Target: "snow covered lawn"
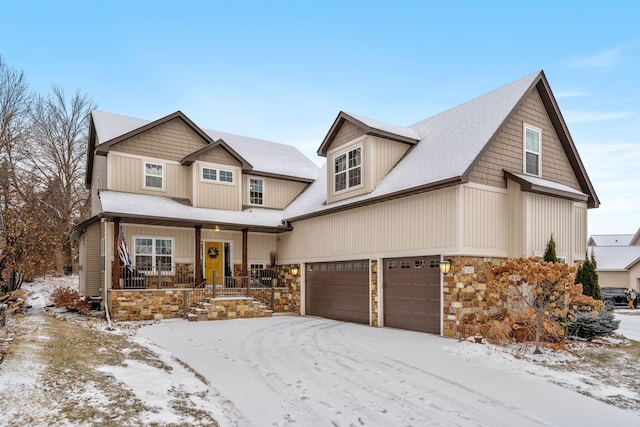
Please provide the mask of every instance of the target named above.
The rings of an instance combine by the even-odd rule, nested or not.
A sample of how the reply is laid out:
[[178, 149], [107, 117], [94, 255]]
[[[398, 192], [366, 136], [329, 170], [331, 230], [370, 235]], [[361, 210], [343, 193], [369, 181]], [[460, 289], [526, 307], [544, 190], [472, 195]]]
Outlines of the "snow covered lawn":
[[565, 372], [552, 370], [505, 353], [494, 347], [446, 339], [427, 334], [383, 328], [377, 328], [310, 317], [278, 316], [272, 318], [198, 323], [179, 321], [167, 321], [142, 328], [139, 334], [177, 357], [208, 380], [218, 401], [213, 415], [221, 425], [288, 426], [382, 426], [600, 426], [605, 425], [640, 426], [640, 413], [614, 407], [552, 383], [562, 382]]

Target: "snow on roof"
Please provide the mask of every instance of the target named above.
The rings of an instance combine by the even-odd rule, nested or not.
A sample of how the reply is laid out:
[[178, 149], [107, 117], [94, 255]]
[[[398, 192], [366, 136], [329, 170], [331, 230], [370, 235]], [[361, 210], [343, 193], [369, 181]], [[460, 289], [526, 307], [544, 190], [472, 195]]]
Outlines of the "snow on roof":
[[594, 235], [590, 236], [590, 242], [592, 246], [629, 246], [635, 234], [612, 234], [610, 235]]
[[595, 246], [593, 249], [598, 270], [627, 270], [640, 260], [640, 246]]
[[101, 144], [150, 123], [150, 121], [130, 117], [112, 113], [109, 113], [97, 110], [92, 110], [91, 113], [96, 132], [98, 139], [98, 144]]
[[410, 138], [417, 140], [421, 139], [419, 135], [412, 129], [408, 127], [397, 126], [368, 118], [350, 113], [344, 112], [348, 115], [357, 120], [361, 122], [370, 128]]
[[221, 139], [253, 166], [254, 170], [279, 175], [304, 178], [310, 180], [316, 180], [319, 170], [318, 166], [309, 159], [294, 146], [251, 138], [218, 131], [203, 129], [213, 140]]
[[463, 176], [499, 128], [541, 73], [537, 72], [413, 125], [409, 126], [421, 139], [380, 182], [373, 192], [326, 205], [326, 195], [320, 195], [326, 191], [326, 169], [320, 172], [319, 178], [303, 193], [285, 209], [285, 218], [292, 218], [344, 205], [384, 196], [405, 190], [445, 181]]
[[567, 195], [571, 195], [586, 199], [588, 199], [588, 195], [580, 191], [563, 184], [533, 176], [517, 173], [509, 172], [518, 178], [531, 184], [535, 187], [546, 189], [555, 190], [560, 193], [567, 193]]
[[[286, 176], [301, 178], [308, 180], [316, 179], [319, 167], [293, 146], [211, 130], [201, 129], [214, 140], [222, 139], [235, 151], [252, 165], [254, 171]], [[141, 127], [152, 122], [97, 110], [93, 110], [92, 114], [99, 145]]]
[[274, 209], [252, 208], [241, 211], [235, 211], [193, 207], [189, 206], [169, 197], [148, 195], [109, 191], [101, 191], [99, 196], [103, 212], [125, 216], [140, 216], [163, 219], [173, 219], [185, 221], [194, 221], [227, 224], [238, 224], [250, 226], [271, 227], [280, 227], [283, 211]]

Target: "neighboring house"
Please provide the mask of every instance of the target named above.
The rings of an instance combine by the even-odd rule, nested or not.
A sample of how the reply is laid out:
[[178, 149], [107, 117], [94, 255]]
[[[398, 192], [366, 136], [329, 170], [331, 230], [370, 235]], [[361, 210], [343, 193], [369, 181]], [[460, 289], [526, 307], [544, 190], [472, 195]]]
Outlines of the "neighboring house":
[[[598, 199], [542, 70], [412, 126], [395, 126], [340, 111], [317, 152], [328, 160], [320, 171], [295, 148], [201, 129], [180, 112], [152, 122], [98, 112], [92, 114], [86, 184], [92, 188], [94, 217], [75, 228], [81, 250], [81, 288], [91, 294], [117, 285], [116, 277], [110, 275], [111, 263], [118, 264], [114, 231], [122, 225], [134, 265], [152, 266], [165, 258], [174, 266], [193, 269], [196, 278], [214, 269], [246, 276], [252, 264], [266, 265], [270, 253], [277, 253], [278, 266], [299, 267], [300, 273], [287, 282], [299, 302], [296, 310], [303, 314], [456, 336], [465, 321], [488, 313], [501, 303], [486, 291], [492, 266], [511, 256], [541, 256], [552, 233], [556, 241], [558, 256], [573, 264], [585, 258], [587, 235], [587, 209], [599, 207]], [[217, 245], [224, 266], [206, 265], [209, 245]], [[451, 259], [451, 270], [443, 277], [438, 264]], [[103, 265], [103, 272], [89, 267]], [[162, 251], [170, 247], [170, 257]]]
[[631, 288], [640, 292], [640, 228], [635, 234], [615, 235], [594, 235], [589, 238], [588, 245], [590, 250], [594, 252], [597, 268], [600, 287], [612, 287], [628, 289]]

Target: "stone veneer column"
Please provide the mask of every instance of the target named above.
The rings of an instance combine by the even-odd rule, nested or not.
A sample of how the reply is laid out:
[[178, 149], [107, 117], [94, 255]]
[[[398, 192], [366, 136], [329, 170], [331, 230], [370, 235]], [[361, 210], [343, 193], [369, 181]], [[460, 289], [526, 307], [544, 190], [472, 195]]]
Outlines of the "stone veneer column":
[[502, 258], [468, 257], [451, 257], [452, 263], [450, 272], [444, 277], [443, 292], [443, 334], [447, 337], [463, 338], [465, 324], [476, 322], [481, 323], [487, 320], [491, 316], [498, 313], [505, 305], [506, 296], [488, 292], [488, 286], [492, 278], [492, 268], [504, 262]]
[[370, 260], [370, 302], [371, 306], [370, 315], [370, 325], [375, 327], [379, 326], [378, 315], [378, 277], [377, 273], [378, 269], [378, 260]]

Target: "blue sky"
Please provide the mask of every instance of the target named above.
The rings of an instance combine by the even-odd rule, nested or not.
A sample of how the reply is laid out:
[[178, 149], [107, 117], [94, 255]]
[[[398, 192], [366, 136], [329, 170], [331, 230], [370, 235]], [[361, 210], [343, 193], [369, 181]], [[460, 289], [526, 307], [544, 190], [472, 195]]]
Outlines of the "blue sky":
[[86, 1], [37, 2], [26, 0], [3, 5], [0, 29], [0, 54], [9, 66], [23, 70], [32, 89], [46, 94], [54, 83], [70, 93], [78, 89], [88, 94], [102, 110], [152, 120], [180, 109], [202, 127], [295, 145], [317, 163], [321, 163], [314, 153], [340, 110], [398, 125], [409, 125], [543, 68], [602, 204], [589, 213], [589, 234], [635, 233], [640, 226], [640, 32], [637, 24], [640, 8], [635, 1], [544, 1], [528, 2], [482, 1], [236, 1]]

